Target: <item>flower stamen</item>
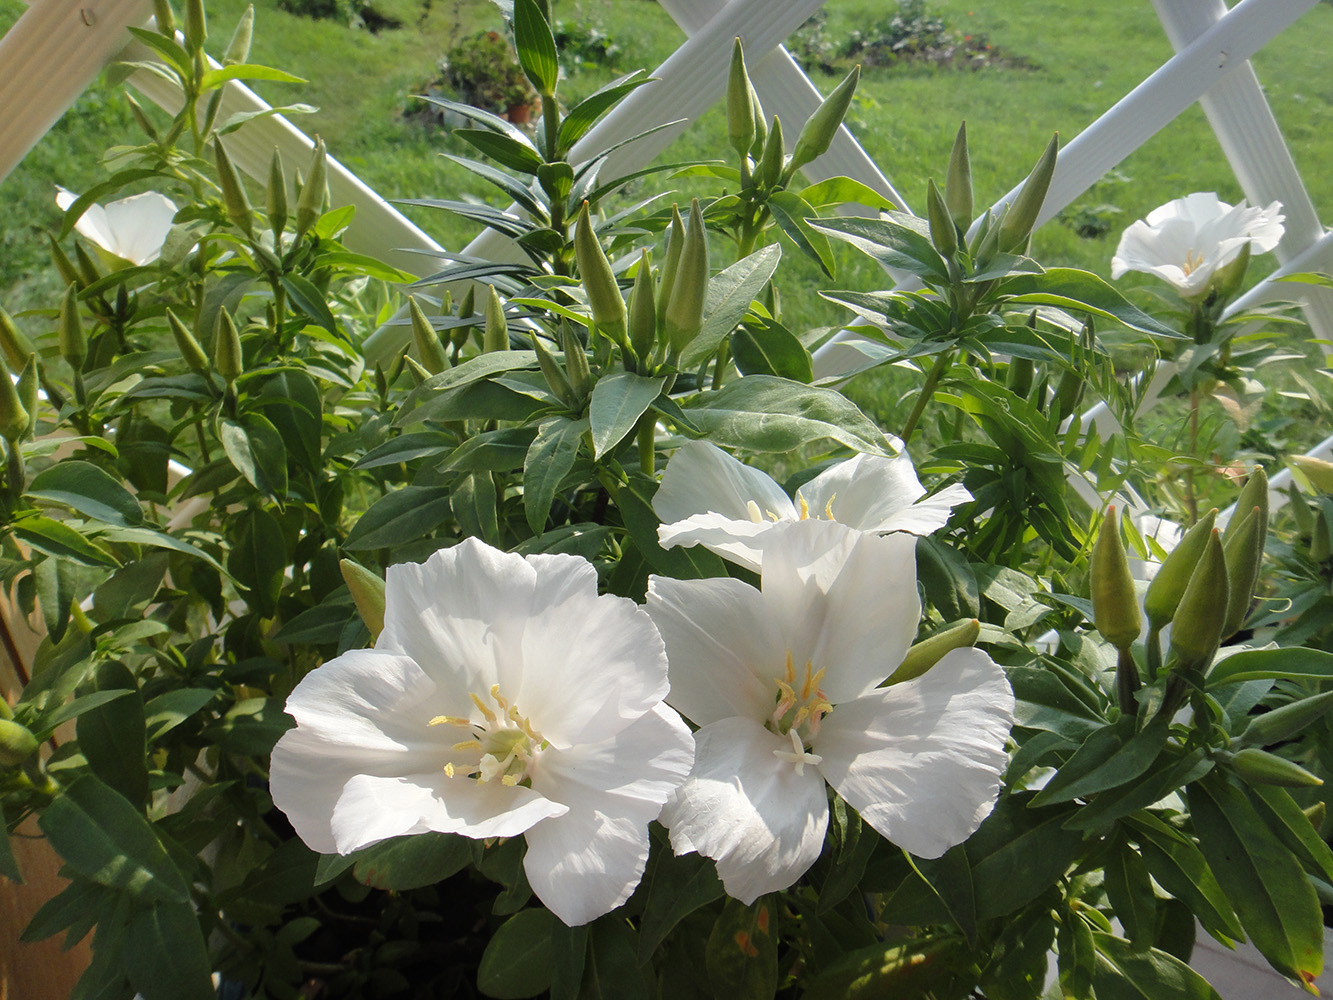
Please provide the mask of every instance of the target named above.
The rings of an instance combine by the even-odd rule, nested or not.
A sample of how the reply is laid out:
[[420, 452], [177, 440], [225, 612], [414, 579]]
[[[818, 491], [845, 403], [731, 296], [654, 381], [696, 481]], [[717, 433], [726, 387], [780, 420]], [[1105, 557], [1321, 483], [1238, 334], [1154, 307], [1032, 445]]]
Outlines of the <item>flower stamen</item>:
[[475, 693], [468, 694], [470, 699], [485, 720], [480, 722], [457, 716], [439, 715], [429, 721], [428, 726], [447, 725], [471, 730], [471, 738], [454, 743], [450, 748], [453, 752], [476, 756], [475, 765], [465, 762], [449, 762], [444, 765], [444, 773], [450, 778], [460, 775], [484, 782], [498, 778], [509, 788], [527, 781], [529, 769], [537, 752], [546, 748], [547, 743], [515, 706], [502, 696], [497, 683], [489, 692], [491, 699], [501, 712], [494, 711]]

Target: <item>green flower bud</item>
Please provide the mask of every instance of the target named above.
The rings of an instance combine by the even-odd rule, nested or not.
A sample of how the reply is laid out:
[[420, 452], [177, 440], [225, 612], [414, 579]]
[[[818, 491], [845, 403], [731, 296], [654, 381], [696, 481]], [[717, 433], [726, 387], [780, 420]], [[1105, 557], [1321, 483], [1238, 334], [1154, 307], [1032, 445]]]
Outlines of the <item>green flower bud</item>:
[[156, 142], [159, 138], [157, 129], [139, 103], [130, 92], [126, 91], [121, 93], [129, 105], [131, 113], [139, 127], [150, 140]]
[[214, 365], [217, 371], [229, 385], [244, 372], [242, 348], [238, 329], [232, 317], [226, 309], [220, 309], [218, 314], [214, 350]]
[[584, 347], [570, 324], [566, 322], [562, 324], [561, 334], [565, 360], [565, 366], [570, 384], [579, 407], [587, 397], [591, 390], [593, 380]]
[[744, 159], [754, 142], [755, 130], [753, 90], [746, 68], [741, 40], [738, 36], [734, 42], [728, 83], [727, 102], [728, 139], [733, 149]]
[[305, 183], [301, 186], [296, 215], [296, 233], [298, 238], [304, 235], [316, 222], [322, 214], [327, 176], [327, 153], [322, 139], [316, 137], [312, 158]]
[[21, 371], [16, 386], [20, 401], [29, 418], [24, 433], [25, 437], [33, 435], [38, 411], [40, 378], [39, 362], [36, 354], [31, 354]]
[[1237, 752], [1231, 759], [1230, 763], [1237, 774], [1248, 783], [1255, 786], [1303, 787], [1317, 787], [1323, 784], [1323, 780], [1292, 761], [1256, 748], [1246, 748]]
[[1261, 747], [1274, 745], [1295, 737], [1307, 727], [1327, 714], [1333, 707], [1333, 690], [1296, 701], [1253, 718], [1238, 739], [1244, 744]]
[[34, 353], [33, 345], [18, 328], [11, 317], [4, 309], [0, 307], [0, 352], [11, 367], [18, 370], [26, 363], [26, 359]]
[[1118, 649], [1127, 650], [1138, 637], [1141, 627], [1141, 617], [1133, 580], [1121, 536], [1119, 520], [1115, 506], [1109, 506], [1104, 517], [1091, 555], [1090, 586], [1095, 626], [1105, 639]]
[[254, 14], [254, 8], [252, 3], [243, 13], [225, 51], [223, 61], [225, 65], [246, 63], [249, 55], [253, 36]]
[[1303, 536], [1307, 536], [1312, 533], [1314, 521], [1310, 508], [1293, 482], [1288, 487], [1289, 509], [1292, 514], [1298, 533]]
[[591, 316], [598, 330], [617, 344], [624, 344], [626, 336], [626, 307], [610, 263], [602, 249], [591, 224], [587, 202], [584, 203], [575, 223], [574, 250], [580, 278], [587, 293]]
[[924, 674], [933, 667], [948, 653], [954, 650], [973, 646], [980, 635], [980, 625], [978, 620], [972, 619], [942, 630], [914, 644], [907, 652], [902, 662], [884, 684], [891, 685], [914, 679]]
[[958, 233], [945, 201], [932, 179], [928, 180], [927, 201], [927, 212], [931, 241], [938, 252], [945, 257], [950, 257], [958, 250]]
[[783, 182], [783, 167], [786, 156], [781, 121], [775, 116], [764, 145], [761, 157], [755, 169], [754, 178], [756, 185], [770, 191], [780, 187]]
[[1319, 801], [1301, 810], [1303, 813], [1317, 831], [1322, 829], [1326, 816], [1326, 805], [1323, 801]]
[[275, 248], [280, 247], [280, 236], [284, 229], [288, 218], [288, 210], [285, 171], [279, 150], [275, 147], [270, 165], [270, 171], [266, 195], [266, 211], [269, 221], [270, 228], [275, 238]]
[[563, 368], [535, 332], [530, 332], [529, 336], [538, 359], [543, 376], [549, 388], [568, 408], [575, 409], [580, 403]]
[[1220, 644], [1229, 598], [1229, 586], [1224, 555], [1219, 533], [1214, 529], [1208, 537], [1203, 553], [1194, 569], [1174, 615], [1170, 644], [1179, 661], [1180, 668], [1186, 670], [1202, 670], [1207, 667]]
[[1167, 556], [1150, 583], [1145, 596], [1144, 606], [1151, 628], [1158, 632], [1172, 620], [1192, 574], [1207, 545], [1208, 539], [1213, 531], [1217, 510], [1212, 509], [1184, 534], [1179, 544]]
[[1260, 510], [1260, 531], [1259, 546], [1261, 551], [1265, 544], [1270, 511], [1269, 500], [1269, 480], [1262, 467], [1256, 465], [1253, 472], [1248, 478], [1237, 499], [1232, 518], [1223, 534], [1224, 543], [1240, 525], [1238, 519], [1242, 513], [1256, 507]]
[[753, 116], [755, 132], [755, 137], [749, 151], [751, 159], [757, 160], [763, 148], [767, 135], [767, 119], [759, 97], [751, 82], [749, 86], [750, 101], [753, 108]]
[[207, 33], [204, 0], [186, 0], [183, 32], [185, 37], [187, 50], [193, 53], [202, 49]]
[[659, 278], [658, 293], [656, 299], [657, 325], [660, 330], [664, 327], [666, 308], [671, 295], [685, 242], [685, 227], [677, 206], [673, 204], [671, 221], [668, 228], [668, 239], [664, 264]]
[[1005, 205], [999, 218], [995, 218], [988, 208], [974, 238], [972, 255], [975, 267], [979, 270], [984, 268], [996, 254], [999, 248], [1000, 227], [1009, 212], [1009, 206]]
[[665, 333], [673, 351], [683, 352], [701, 331], [703, 323], [703, 311], [709, 279], [708, 245], [705, 224], [698, 199], [694, 199], [691, 206], [690, 222], [674, 279], [664, 318]]
[[1330, 537], [1330, 531], [1327, 518], [1322, 511], [1315, 511], [1310, 552], [1313, 561], [1321, 564], [1329, 560], [1333, 553], [1333, 541]]
[[1214, 295], [1213, 306], [1219, 308], [1230, 300], [1240, 289], [1252, 255], [1252, 245], [1247, 240], [1234, 258], [1215, 270], [1209, 286]]
[[159, 33], [169, 37], [174, 37], [175, 29], [175, 17], [169, 0], [154, 0], [154, 6], [156, 29]]
[[230, 221], [249, 236], [251, 232], [251, 222], [252, 210], [240, 177], [225, 150], [220, 140], [215, 140], [214, 145], [215, 158], [224, 209]]
[[36, 752], [39, 745], [34, 735], [25, 727], [11, 719], [1, 719], [0, 724], [0, 766], [13, 768], [20, 765]]
[[342, 559], [339, 563], [341, 574], [350, 592], [359, 615], [371, 633], [373, 643], [384, 630], [385, 599], [386, 583], [381, 577], [362, 566], [348, 559]]
[[1057, 384], [1053, 400], [1058, 418], [1063, 421], [1071, 416], [1076, 409], [1083, 395], [1085, 387], [1085, 381], [1081, 372], [1073, 369], [1064, 369]]
[[49, 232], [47, 236], [53, 262], [64, 285], [74, 284], [81, 289], [86, 282], [54, 237]]
[[80, 372], [87, 358], [87, 341], [80, 313], [77, 285], [71, 283], [68, 287], [60, 308], [59, 317], [59, 350], [62, 357], [75, 372]]
[[630, 344], [637, 356], [646, 364], [650, 361], [656, 338], [656, 306], [654, 292], [654, 285], [648, 253], [645, 248], [641, 253], [639, 265], [628, 302], [628, 329]]
[[1017, 397], [1026, 398], [1031, 390], [1035, 374], [1035, 365], [1032, 359], [1019, 357], [1011, 357], [1008, 369], [1008, 387]]
[[797, 138], [788, 170], [788, 176], [827, 151], [851, 104], [860, 75], [859, 64], [847, 76], [825, 99], [805, 123]]
[[966, 231], [973, 219], [974, 206], [970, 159], [966, 135], [966, 127], [965, 122], [960, 125], [951, 154], [944, 197], [953, 221], [960, 230]]
[[1020, 252], [1025, 248], [1047, 193], [1056, 165], [1058, 154], [1058, 132], [1051, 140], [1003, 219], [999, 232], [998, 247], [1001, 252]]
[[101, 270], [89, 254], [85, 246], [77, 240], [74, 245], [75, 253], [75, 259], [81, 280], [80, 287], [86, 287], [100, 280], [103, 276]]
[[482, 348], [484, 354], [509, 350], [509, 338], [506, 318], [503, 306], [494, 286], [490, 284], [485, 314], [485, 323]]
[[1304, 476], [1314, 490], [1322, 494], [1333, 494], [1333, 463], [1314, 457], [1303, 455], [1288, 456], [1287, 462]]
[[409, 308], [415, 345], [420, 362], [423, 368], [432, 374], [437, 374], [449, 368], [449, 363], [439, 337], [414, 296], [409, 296]]
[[413, 383], [414, 388], [419, 387], [423, 384], [431, 377], [431, 373], [424, 368], [413, 358], [409, 356], [404, 356], [404, 366], [408, 371]]
[[0, 359], [0, 436], [12, 445], [19, 440], [28, 429], [30, 422], [29, 413], [23, 406], [7, 365]]
[[[1242, 517], [1242, 511], [1237, 509], [1223, 537], [1223, 543], [1229, 578], [1229, 602], [1222, 635], [1226, 638], [1236, 633], [1248, 614], [1262, 562], [1263, 550], [1263, 532], [1262, 513], [1258, 507], [1254, 507]], [[1240, 521], [1239, 529], [1230, 530]]]
[[208, 370], [209, 362], [206, 354], [192, 333], [176, 315], [168, 307], [166, 314], [171, 331], [179, 351], [189, 367], [193, 370], [203, 372]]

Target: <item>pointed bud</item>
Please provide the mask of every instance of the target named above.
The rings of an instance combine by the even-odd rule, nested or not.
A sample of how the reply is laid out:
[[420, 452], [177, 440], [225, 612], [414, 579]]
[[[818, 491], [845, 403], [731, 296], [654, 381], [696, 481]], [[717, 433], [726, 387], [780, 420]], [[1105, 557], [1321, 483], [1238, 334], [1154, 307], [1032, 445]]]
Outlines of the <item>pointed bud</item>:
[[18, 370], [35, 351], [28, 339], [18, 328], [11, 317], [4, 309], [0, 307], [0, 352], [11, 367]]
[[202, 49], [207, 33], [204, 0], [186, 0], [183, 31], [187, 49], [192, 53], [196, 53]]
[[48, 232], [47, 236], [53, 262], [60, 276], [62, 283], [66, 285], [73, 283], [79, 288], [83, 287], [85, 283], [84, 279], [54, 237]]
[[409, 356], [404, 356], [404, 366], [408, 371], [413, 383], [414, 388], [419, 387], [423, 384], [431, 377], [431, 373], [424, 368], [413, 358]]
[[0, 360], [0, 436], [12, 445], [24, 435], [30, 424], [29, 414], [22, 405], [17, 388], [7, 366]]
[[2, 719], [0, 723], [0, 766], [13, 768], [19, 766], [37, 751], [39, 745], [34, 735], [25, 727], [11, 719]]
[[577, 405], [581, 406], [590, 393], [593, 381], [585, 350], [573, 328], [569, 323], [562, 323], [561, 334], [565, 360], [565, 367], [571, 387], [577, 401]]
[[1306, 455], [1292, 455], [1287, 458], [1288, 464], [1301, 473], [1315, 491], [1324, 494], [1333, 494], [1333, 463]]
[[1010, 360], [1007, 376], [1007, 387], [1017, 396], [1021, 398], [1027, 398], [1032, 387], [1035, 376], [1035, 362], [1030, 358], [1014, 356]]
[[902, 662], [885, 683], [891, 685], [914, 679], [924, 674], [933, 667], [948, 653], [957, 649], [968, 648], [974, 645], [980, 634], [979, 620], [973, 619], [945, 629], [913, 645], [907, 652]]
[[160, 138], [156, 127], [149, 118], [138, 101], [134, 99], [133, 95], [127, 91], [123, 91], [122, 95], [129, 105], [132, 114], [137, 124], [149, 140], [156, 142]]
[[552, 393], [568, 407], [572, 409], [578, 408], [580, 403], [563, 368], [535, 332], [530, 332], [529, 336], [538, 360], [544, 378]]
[[423, 368], [432, 374], [437, 374], [449, 368], [449, 363], [439, 337], [414, 296], [409, 296], [409, 308], [414, 339], [418, 357]]
[[797, 138], [789, 168], [789, 174], [809, 163], [822, 154], [829, 148], [850, 107], [860, 75], [859, 64], [847, 76], [825, 99], [805, 123]]
[[744, 159], [754, 142], [755, 134], [753, 91], [746, 67], [741, 39], [737, 37], [734, 42], [727, 91], [727, 111], [728, 139], [733, 149]]
[[509, 350], [509, 338], [506, 319], [503, 305], [494, 286], [490, 284], [485, 314], [485, 324], [482, 347], [483, 353], [492, 353]]
[[708, 243], [702, 211], [698, 199], [693, 199], [690, 220], [664, 319], [665, 332], [673, 351], [683, 352], [701, 331], [703, 323], [703, 312], [709, 279]]
[[1314, 518], [1309, 506], [1294, 483], [1290, 483], [1287, 490], [1289, 502], [1288, 507], [1295, 523], [1298, 534], [1302, 536], [1309, 536], [1313, 530]]
[[958, 233], [943, 197], [940, 193], [933, 180], [928, 180], [927, 203], [929, 230], [932, 244], [943, 257], [950, 257], [958, 250]]
[[630, 344], [639, 359], [646, 364], [650, 360], [656, 340], [656, 306], [654, 292], [654, 283], [647, 249], [641, 251], [641, 256], [633, 287], [628, 302], [628, 331]]
[[26, 438], [34, 433], [39, 403], [39, 393], [40, 379], [39, 362], [36, 354], [31, 354], [21, 372], [16, 386], [20, 401], [29, 419], [23, 434]]
[[322, 214], [327, 180], [327, 155], [325, 146], [321, 138], [316, 137], [312, 158], [305, 183], [301, 186], [296, 215], [296, 231], [298, 239], [311, 229]]
[[1229, 762], [1241, 779], [1254, 786], [1303, 787], [1318, 787], [1324, 783], [1322, 779], [1290, 760], [1256, 748], [1246, 748], [1237, 752]]
[[780, 119], [774, 117], [763, 148], [762, 154], [754, 172], [755, 185], [771, 191], [781, 186], [783, 181], [783, 171], [786, 155], [783, 132]]
[[214, 152], [224, 209], [230, 221], [249, 236], [251, 232], [251, 222], [252, 210], [239, 175], [226, 152], [220, 139], [214, 141]]
[[247, 61], [252, 43], [254, 19], [254, 8], [252, 3], [244, 11], [231, 38], [225, 51], [223, 60], [224, 65], [241, 64]]
[[339, 568], [361, 618], [371, 633], [372, 644], [384, 630], [385, 599], [386, 583], [381, 577], [362, 566], [348, 559], [342, 559], [339, 564]]
[[1001, 252], [1022, 252], [1032, 232], [1049, 187], [1058, 158], [1058, 132], [1050, 142], [1014, 200], [1001, 225], [998, 244]]
[[1145, 596], [1144, 607], [1152, 630], [1159, 631], [1171, 621], [1197, 564], [1203, 553], [1214, 527], [1217, 510], [1213, 508], [1185, 533], [1178, 545], [1169, 553], [1150, 583]]
[[76, 373], [81, 371], [87, 356], [87, 341], [81, 318], [76, 284], [71, 283], [68, 287], [60, 308], [59, 317], [59, 350], [62, 357]]
[[219, 310], [215, 337], [214, 358], [214, 366], [217, 371], [229, 385], [244, 372], [242, 348], [238, 329], [229, 312], [225, 308]]
[[610, 263], [602, 249], [593, 229], [589, 214], [588, 203], [584, 202], [576, 221], [574, 247], [581, 282], [586, 290], [592, 319], [598, 330], [617, 344], [624, 344], [626, 335], [626, 310], [624, 301]]
[[945, 190], [945, 201], [953, 221], [960, 230], [966, 231], [973, 219], [974, 206], [970, 159], [966, 135], [966, 127], [965, 122], [960, 125], [951, 154]]
[[1229, 586], [1225, 559], [1219, 533], [1214, 529], [1208, 537], [1203, 553], [1195, 567], [1172, 621], [1170, 647], [1177, 657], [1181, 669], [1191, 671], [1206, 669], [1219, 646], [1229, 598]]
[[1238, 739], [1244, 744], [1261, 747], [1279, 744], [1300, 734], [1305, 728], [1326, 715], [1333, 707], [1333, 690], [1292, 702], [1253, 718]]
[[209, 362], [206, 354], [192, 333], [176, 315], [168, 307], [166, 314], [170, 329], [179, 351], [187, 364], [191, 369], [201, 372], [207, 371], [209, 367]]
[[1333, 540], [1330, 535], [1329, 521], [1322, 510], [1316, 510], [1314, 517], [1314, 524], [1311, 536], [1310, 554], [1313, 561], [1321, 564], [1329, 560], [1333, 553]]
[[673, 204], [664, 264], [660, 275], [656, 300], [657, 318], [657, 325], [660, 330], [664, 325], [666, 308], [671, 295], [685, 242], [685, 227], [677, 206]]
[[279, 150], [275, 147], [271, 160], [268, 184], [266, 191], [266, 211], [269, 221], [270, 228], [275, 238], [275, 248], [280, 246], [280, 236], [284, 229], [288, 218], [288, 208], [285, 173], [283, 164]]
[[160, 34], [174, 38], [175, 30], [175, 16], [169, 0], [154, 0], [154, 13], [156, 29]]
[[1269, 520], [1269, 479], [1261, 466], [1256, 465], [1238, 496], [1231, 520], [1223, 532], [1224, 543], [1239, 525], [1238, 519], [1244, 512], [1256, 507], [1260, 510], [1260, 531], [1259, 544], [1261, 551], [1266, 542], [1267, 527]]
[[988, 208], [982, 223], [974, 237], [972, 255], [975, 268], [981, 270], [991, 261], [998, 251], [1001, 226], [1009, 213], [1010, 206], [1006, 204], [1002, 209], [1000, 215], [997, 219]]
[[1321, 800], [1301, 810], [1316, 831], [1321, 830], [1326, 818], [1327, 808], [1325, 803]]
[[1119, 518], [1115, 506], [1109, 506], [1103, 520], [1091, 555], [1090, 585], [1095, 627], [1109, 643], [1121, 650], [1127, 650], [1139, 636], [1141, 619], [1134, 583], [1121, 537]]
[[79, 241], [75, 241], [75, 259], [80, 277], [80, 287], [84, 288], [98, 281], [103, 276], [100, 269], [89, 254], [85, 246]]
[[[1228, 638], [1239, 630], [1249, 611], [1263, 556], [1263, 534], [1262, 513], [1258, 507], [1254, 507], [1242, 517], [1239, 508], [1235, 513], [1223, 538], [1229, 581], [1229, 601], [1222, 636]], [[1240, 526], [1232, 531], [1238, 521]]]
[[1062, 421], [1069, 418], [1075, 411], [1082, 397], [1085, 387], [1085, 381], [1082, 373], [1072, 368], [1063, 370], [1055, 391], [1054, 399], [1055, 411], [1058, 417]]
[[1219, 308], [1231, 300], [1240, 289], [1252, 256], [1252, 244], [1246, 241], [1236, 256], [1215, 271], [1209, 284], [1209, 289], [1213, 292], [1215, 305]]
[[757, 160], [761, 154], [767, 135], [767, 119], [759, 97], [751, 82], [749, 87], [750, 101], [753, 108], [753, 114], [755, 133], [754, 141], [750, 148], [749, 152], [751, 159]]

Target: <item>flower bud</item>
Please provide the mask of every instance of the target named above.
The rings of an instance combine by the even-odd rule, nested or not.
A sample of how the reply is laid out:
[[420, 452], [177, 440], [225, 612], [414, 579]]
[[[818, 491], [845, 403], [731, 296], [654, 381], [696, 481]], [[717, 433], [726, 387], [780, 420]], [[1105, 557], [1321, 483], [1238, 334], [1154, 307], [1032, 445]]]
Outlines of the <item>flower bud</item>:
[[7, 365], [0, 359], [0, 436], [12, 445], [26, 433], [30, 424], [29, 413], [23, 406], [13, 379]]
[[741, 158], [746, 157], [755, 140], [755, 126], [754, 103], [752, 99], [753, 90], [746, 68], [741, 40], [738, 36], [734, 42], [728, 83], [727, 106], [728, 140]]
[[1234, 258], [1221, 266], [1215, 271], [1209, 284], [1209, 289], [1213, 294], [1213, 303], [1217, 308], [1230, 301], [1240, 289], [1252, 256], [1252, 243], [1246, 241]]
[[637, 356], [646, 364], [651, 357], [656, 339], [656, 306], [654, 292], [654, 285], [648, 253], [646, 249], [642, 251], [638, 269], [628, 302], [628, 331], [630, 344]]
[[698, 199], [693, 199], [688, 227], [665, 313], [664, 324], [666, 335], [673, 351], [683, 352], [701, 331], [703, 323], [703, 312], [709, 279], [708, 241], [702, 212]]
[[1333, 541], [1330, 537], [1330, 531], [1327, 518], [1321, 509], [1315, 512], [1313, 529], [1311, 535], [1311, 541], [1310, 554], [1313, 561], [1321, 564], [1329, 560], [1333, 553]]
[[214, 150], [223, 205], [229, 220], [249, 236], [251, 232], [251, 221], [252, 211], [240, 177], [225, 150], [220, 140], [214, 140]]
[[254, 13], [254, 8], [252, 3], [244, 11], [231, 38], [225, 51], [223, 61], [225, 65], [245, 63], [248, 58], [253, 37]]
[[355, 604], [357, 611], [371, 633], [372, 642], [377, 639], [384, 628], [386, 582], [381, 577], [362, 566], [348, 559], [343, 559], [338, 563], [341, 573]]
[[664, 325], [666, 308], [672, 292], [679, 267], [679, 262], [685, 243], [685, 227], [677, 206], [673, 204], [664, 264], [660, 275], [656, 300], [657, 318], [657, 325], [660, 330]]
[[1261, 747], [1274, 745], [1295, 737], [1308, 726], [1325, 715], [1333, 706], [1333, 690], [1293, 702], [1253, 718], [1238, 739], [1244, 744]]
[[11, 367], [18, 370], [26, 363], [26, 359], [34, 353], [33, 345], [18, 328], [11, 317], [4, 309], [0, 307], [0, 352]]
[[1224, 555], [1219, 533], [1214, 529], [1209, 535], [1203, 552], [1192, 573], [1173, 618], [1170, 645], [1183, 670], [1204, 670], [1211, 661], [1220, 643], [1229, 600], [1229, 586]]
[[540, 369], [546, 382], [552, 393], [571, 409], [578, 407], [579, 401], [564, 370], [535, 332], [530, 332], [529, 336], [538, 359]]
[[951, 154], [944, 197], [953, 221], [960, 230], [966, 231], [972, 221], [974, 209], [970, 158], [966, 135], [966, 127], [965, 122], [960, 125]]
[[62, 357], [76, 373], [81, 371], [87, 356], [87, 341], [80, 314], [77, 285], [71, 283], [68, 287], [60, 308], [59, 317], [59, 350]]
[[1206, 547], [1214, 526], [1217, 510], [1213, 508], [1185, 533], [1178, 545], [1167, 556], [1150, 583], [1145, 596], [1144, 607], [1151, 629], [1159, 631], [1172, 620], [1192, 574]]
[[974, 238], [972, 253], [974, 265], [978, 270], [983, 269], [998, 252], [1000, 227], [1010, 211], [1010, 206], [1006, 204], [1002, 209], [999, 218], [994, 217], [991, 211], [987, 210]]
[[593, 380], [584, 347], [570, 324], [566, 321], [562, 325], [561, 334], [566, 368], [570, 385], [580, 406], [591, 390]]
[[48, 232], [47, 236], [53, 262], [60, 276], [62, 283], [66, 285], [73, 284], [81, 289], [85, 283], [84, 279], [54, 237]]
[[1138, 637], [1141, 629], [1141, 617], [1133, 580], [1120, 532], [1120, 525], [1116, 508], [1112, 504], [1105, 514], [1091, 555], [1090, 586], [1095, 626], [1105, 639], [1118, 649], [1127, 650]]
[[1022, 252], [1031, 234], [1052, 179], [1058, 156], [1058, 132], [1052, 139], [1011, 205], [1000, 226], [998, 247], [1001, 252]]
[[270, 171], [266, 195], [266, 211], [269, 221], [270, 228], [274, 235], [275, 249], [280, 249], [280, 237], [285, 227], [288, 216], [288, 209], [285, 172], [279, 150], [275, 147], [270, 165]]
[[946, 258], [951, 256], [958, 250], [958, 233], [945, 201], [932, 179], [928, 180], [927, 201], [927, 211], [931, 242], [939, 253]]
[[751, 81], [748, 88], [752, 107], [755, 132], [755, 137], [749, 151], [751, 159], [757, 160], [761, 153], [767, 136], [767, 119], [759, 97]]
[[193, 370], [202, 372], [207, 371], [209, 364], [207, 356], [193, 334], [175, 314], [168, 308], [166, 314], [171, 331], [179, 351], [189, 367]]
[[755, 169], [754, 178], [756, 185], [770, 191], [780, 187], [783, 180], [783, 167], [786, 156], [781, 121], [775, 116], [765, 142], [761, 157]]
[[30, 355], [19, 376], [16, 386], [20, 402], [28, 416], [28, 423], [23, 436], [30, 436], [34, 431], [38, 411], [40, 378], [39, 363], [36, 353]]
[[0, 766], [9, 767], [17, 767], [35, 753], [39, 745], [34, 735], [25, 727], [11, 719], [0, 719]]
[[431, 377], [431, 373], [424, 368], [413, 358], [409, 356], [404, 356], [404, 366], [408, 371], [413, 383], [414, 388], [419, 387], [423, 384]]
[[1031, 358], [1011, 357], [1008, 370], [1008, 389], [1020, 398], [1026, 398], [1031, 390], [1035, 374], [1035, 364]]
[[165, 36], [174, 37], [175, 27], [175, 17], [169, 0], [154, 0], [154, 11], [156, 30]]
[[1306, 455], [1294, 455], [1287, 458], [1288, 463], [1302, 474], [1316, 491], [1323, 494], [1333, 494], [1333, 463]]
[[1085, 388], [1085, 381], [1082, 373], [1072, 368], [1067, 368], [1062, 371], [1056, 387], [1053, 400], [1057, 417], [1062, 421], [1073, 415], [1083, 395]]
[[1267, 475], [1261, 466], [1256, 465], [1253, 472], [1248, 478], [1237, 499], [1232, 518], [1223, 533], [1224, 543], [1240, 525], [1239, 519], [1243, 513], [1257, 507], [1260, 512], [1260, 530], [1259, 547], [1261, 552], [1266, 542], [1266, 535], [1269, 518], [1269, 483]]
[[101, 270], [89, 254], [85, 246], [77, 240], [74, 245], [75, 253], [75, 259], [81, 280], [80, 287], [84, 288], [100, 280], [103, 276]]
[[933, 667], [948, 653], [954, 650], [973, 646], [980, 634], [979, 620], [973, 619], [942, 630], [914, 644], [907, 652], [902, 662], [884, 684], [891, 685], [914, 679], [924, 674]]
[[206, 37], [206, 24], [204, 0], [186, 0], [183, 31], [185, 38], [187, 50], [193, 53], [201, 50]]
[[503, 306], [494, 286], [490, 284], [485, 313], [485, 323], [482, 346], [483, 353], [492, 353], [509, 350], [509, 338], [506, 318]]
[[244, 371], [242, 349], [238, 330], [232, 317], [226, 309], [220, 309], [218, 314], [214, 350], [214, 365], [217, 371], [229, 385]]
[[617, 344], [624, 344], [626, 335], [626, 307], [610, 263], [603, 251], [592, 227], [587, 201], [576, 219], [574, 248], [581, 281], [587, 293], [591, 316], [598, 330]]
[[1326, 804], [1321, 800], [1303, 809], [1302, 812], [1310, 822], [1315, 830], [1322, 830], [1327, 811]]
[[797, 138], [788, 170], [788, 176], [827, 151], [851, 104], [860, 75], [859, 64], [847, 76], [825, 99], [805, 123]]
[[140, 104], [128, 91], [123, 91], [122, 95], [129, 105], [131, 113], [136, 122], [147, 138], [154, 142], [160, 141], [157, 128], [148, 117]]
[[1289, 507], [1299, 535], [1308, 536], [1313, 532], [1314, 519], [1311, 510], [1293, 482], [1288, 487]]
[[1323, 780], [1294, 762], [1266, 751], [1255, 748], [1245, 748], [1235, 753], [1230, 762], [1236, 773], [1249, 784], [1257, 786], [1301, 787], [1317, 787], [1323, 784]]
[[298, 238], [304, 235], [315, 223], [322, 213], [327, 178], [326, 149], [321, 138], [316, 137], [312, 158], [305, 183], [301, 187], [297, 208], [296, 221], [296, 233]]
[[437, 333], [417, 302], [415, 296], [409, 296], [409, 308], [414, 339], [418, 357], [423, 368], [432, 374], [438, 374], [449, 367], [448, 360]]
[[[1242, 510], [1237, 509], [1223, 539], [1229, 579], [1229, 596], [1227, 613], [1222, 635], [1225, 639], [1238, 631], [1249, 611], [1263, 556], [1263, 536], [1262, 513], [1258, 507], [1254, 507], [1242, 517]], [[1240, 526], [1236, 531], [1231, 530], [1239, 520]]]

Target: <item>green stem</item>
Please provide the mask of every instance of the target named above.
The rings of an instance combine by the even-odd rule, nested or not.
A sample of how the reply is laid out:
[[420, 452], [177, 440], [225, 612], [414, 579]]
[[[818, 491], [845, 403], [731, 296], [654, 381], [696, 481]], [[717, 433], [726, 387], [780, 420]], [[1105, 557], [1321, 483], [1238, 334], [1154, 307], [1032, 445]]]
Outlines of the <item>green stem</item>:
[[[1197, 458], [1197, 451], [1199, 427], [1199, 402], [1198, 391], [1196, 387], [1192, 387], [1190, 391], [1190, 444], [1189, 451], [1191, 460]], [[1198, 501], [1197, 497], [1194, 467], [1192, 463], [1186, 470], [1186, 503], [1188, 518], [1188, 526], [1192, 526], [1198, 521]]]
[[908, 443], [920, 418], [952, 359], [952, 348], [940, 353], [927, 376], [926, 381], [908, 418], [901, 435], [904, 445]]
[[1147, 672], [1150, 681], [1155, 680], [1160, 672], [1162, 663], [1160, 639], [1161, 633], [1161, 628], [1150, 627], [1146, 642]]
[[650, 477], [655, 475], [656, 467], [655, 444], [656, 419], [652, 409], [644, 413], [639, 419], [637, 431], [637, 439], [641, 470]]
[[1137, 714], [1137, 704], [1135, 694], [1141, 686], [1138, 668], [1129, 649], [1124, 647], [1118, 651], [1116, 679], [1118, 700], [1121, 711], [1124, 715], [1132, 716]]
[[557, 159], [559, 121], [558, 102], [553, 94], [542, 94], [541, 101], [544, 131], [545, 135], [546, 158], [549, 162]]

